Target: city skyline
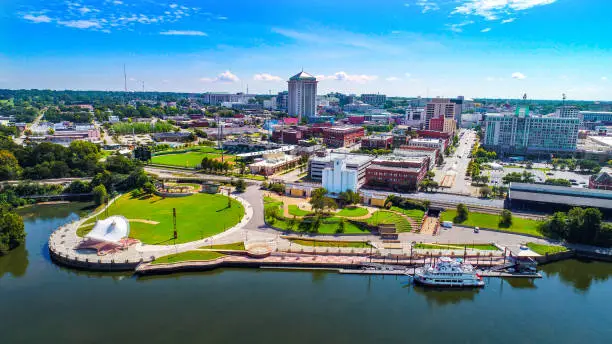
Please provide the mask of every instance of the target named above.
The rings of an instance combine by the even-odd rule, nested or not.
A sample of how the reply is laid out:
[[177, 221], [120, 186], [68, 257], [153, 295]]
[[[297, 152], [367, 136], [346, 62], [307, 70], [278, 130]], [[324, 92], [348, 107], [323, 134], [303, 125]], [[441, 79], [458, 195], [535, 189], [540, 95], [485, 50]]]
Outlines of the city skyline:
[[333, 2], [314, 0], [306, 4], [251, 1], [202, 2], [189, 0], [160, 3], [121, 0], [65, 1], [18, 0], [0, 7], [0, 64], [8, 67], [0, 69], [0, 88], [35, 88], [97, 90], [123, 90], [123, 64], [127, 65], [128, 89], [153, 91], [198, 92], [237, 92], [266, 93], [287, 90], [287, 80], [302, 69], [318, 78], [320, 95], [333, 91], [348, 93], [382, 93], [392, 96], [453, 97], [462, 94], [468, 97], [518, 98], [525, 92], [533, 99], [560, 99], [565, 92], [569, 100], [608, 100], [611, 93], [612, 44], [605, 36], [606, 14], [612, 5], [602, 0], [586, 4], [577, 0], [470, 0], [448, 1], [418, 0], [392, 1], [373, 4], [367, 1]]

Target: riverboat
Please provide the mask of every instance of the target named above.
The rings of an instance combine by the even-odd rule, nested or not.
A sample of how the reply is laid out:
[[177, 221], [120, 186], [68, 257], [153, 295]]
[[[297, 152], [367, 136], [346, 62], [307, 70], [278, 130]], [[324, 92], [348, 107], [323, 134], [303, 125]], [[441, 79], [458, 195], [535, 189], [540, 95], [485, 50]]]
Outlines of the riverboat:
[[463, 263], [461, 259], [452, 259], [448, 257], [440, 257], [435, 264], [426, 266], [416, 270], [413, 278], [415, 283], [426, 286], [439, 287], [459, 287], [457, 288], [484, 287], [484, 282], [481, 276], [476, 272], [470, 264]]

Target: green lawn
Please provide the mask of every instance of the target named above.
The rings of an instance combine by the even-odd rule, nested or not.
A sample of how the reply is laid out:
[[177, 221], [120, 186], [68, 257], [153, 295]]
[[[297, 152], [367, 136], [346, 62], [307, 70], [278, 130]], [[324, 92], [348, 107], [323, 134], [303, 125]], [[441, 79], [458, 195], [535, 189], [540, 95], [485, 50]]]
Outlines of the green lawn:
[[187, 251], [183, 252], [160, 257], [154, 260], [151, 264], [169, 264], [188, 261], [207, 261], [217, 259], [226, 255], [212, 251]]
[[324, 241], [318, 240], [296, 239], [289, 239], [292, 243], [304, 246], [312, 247], [316, 246], [317, 247], [334, 247], [357, 248], [369, 248], [372, 246], [365, 242], [358, 242], [336, 241]]
[[302, 217], [303, 216], [305, 216], [311, 214], [311, 212], [300, 209], [297, 205], [290, 205], [289, 204], [288, 209], [289, 214]]
[[554, 245], [537, 244], [535, 243], [530, 242], [525, 245], [529, 248], [529, 249], [541, 255], [552, 254], [569, 251], [566, 247]]
[[391, 210], [402, 213], [412, 219], [416, 222], [420, 224], [422, 221], [425, 213], [423, 210], [415, 209], [410, 209], [408, 210], [393, 206], [392, 208], [391, 206]]
[[444, 250], [462, 250], [466, 247], [469, 249], [484, 250], [491, 251], [495, 251], [499, 250], [497, 247], [491, 244], [415, 244], [413, 247], [416, 249], [421, 249]]
[[[155, 164], [184, 167], [198, 167], [204, 157], [208, 157], [212, 159], [216, 159], [220, 161], [222, 155], [220, 150], [212, 147], [199, 147], [187, 152], [181, 152], [174, 154], [165, 154], [153, 156], [151, 162]], [[224, 154], [224, 161], [235, 162], [235, 155]]]
[[244, 251], [245, 247], [243, 242], [237, 242], [239, 243], [226, 244], [209, 246], [205, 246], [199, 247], [202, 249], [210, 249], [231, 250], [239, 250]]
[[399, 215], [393, 212], [380, 210], [373, 213], [371, 217], [367, 219], [367, 223], [370, 225], [376, 226], [380, 224], [396, 224], [396, 232], [408, 232], [412, 230], [411, 225], [406, 219]]
[[[543, 237], [538, 228], [542, 221], [539, 221], [513, 216], [512, 220], [512, 225], [509, 227], [499, 227], [499, 220], [500, 216], [496, 215], [474, 212], [470, 212], [467, 220], [458, 224], [471, 227], [478, 227], [502, 230], [522, 234], [526, 234]], [[456, 216], [456, 210], [451, 209], [441, 213], [441, 221], [453, 221]]]
[[364, 208], [358, 207], [346, 207], [341, 210], [337, 213], [336, 214], [337, 216], [346, 217], [359, 217], [364, 216], [368, 214], [368, 210]]
[[[183, 243], [202, 239], [222, 232], [238, 223], [244, 215], [244, 207], [233, 199], [231, 208], [227, 208], [227, 197], [219, 194], [210, 195], [197, 193], [187, 197], [165, 198], [154, 196], [147, 198], [133, 198], [128, 194], [124, 195], [111, 205], [108, 211], [108, 215], [122, 215], [130, 220], [139, 219], [160, 222], [157, 224], [153, 224], [130, 221], [130, 237], [137, 239], [146, 244], [169, 244], [174, 243], [173, 236], [172, 209], [176, 207], [178, 238], [175, 243]], [[87, 225], [95, 222], [96, 218], [91, 218], [82, 225], [76, 233], [83, 236], [94, 227]], [[103, 218], [106, 214], [102, 214], [98, 217]]]

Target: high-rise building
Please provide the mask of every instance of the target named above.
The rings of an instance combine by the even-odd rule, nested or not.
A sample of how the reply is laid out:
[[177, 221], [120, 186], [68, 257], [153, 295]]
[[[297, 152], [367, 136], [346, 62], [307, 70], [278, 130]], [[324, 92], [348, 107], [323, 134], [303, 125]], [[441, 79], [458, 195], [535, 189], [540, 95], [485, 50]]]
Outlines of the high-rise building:
[[362, 94], [361, 97], [361, 101], [367, 104], [369, 104], [377, 107], [381, 107], [385, 105], [386, 101], [386, 95], [382, 94]]
[[555, 113], [556, 116], [562, 118], [575, 118], [579, 117], [580, 113], [580, 110], [575, 106], [560, 106], [562, 107], [558, 107]]
[[455, 118], [460, 115], [461, 109], [461, 105], [457, 104], [446, 98], [434, 98], [426, 105], [425, 112], [425, 123], [427, 129], [448, 132], [454, 132], [456, 128], [456, 122]]
[[302, 117], [314, 117], [316, 112], [317, 81], [315, 77], [303, 71], [291, 77], [288, 82], [288, 114], [291, 116], [298, 117], [299, 121], [301, 122]]
[[287, 91], [282, 91], [284, 92], [279, 92], [276, 98], [276, 108], [277, 110], [287, 112], [288, 110], [288, 100], [289, 96]]
[[571, 118], [531, 116], [527, 107], [518, 107], [515, 114], [485, 114], [484, 127], [485, 133], [483, 145], [487, 148], [493, 149], [500, 152], [517, 153], [562, 152], [576, 151], [580, 122], [580, 118]]

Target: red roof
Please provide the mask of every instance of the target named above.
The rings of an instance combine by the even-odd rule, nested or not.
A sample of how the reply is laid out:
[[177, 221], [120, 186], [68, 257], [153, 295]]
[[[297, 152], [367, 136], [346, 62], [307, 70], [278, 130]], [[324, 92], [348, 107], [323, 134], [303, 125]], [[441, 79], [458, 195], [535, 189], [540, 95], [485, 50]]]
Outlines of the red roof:
[[297, 125], [298, 123], [298, 118], [294, 117], [288, 117], [283, 119], [284, 123], [284, 124], [289, 125]]

